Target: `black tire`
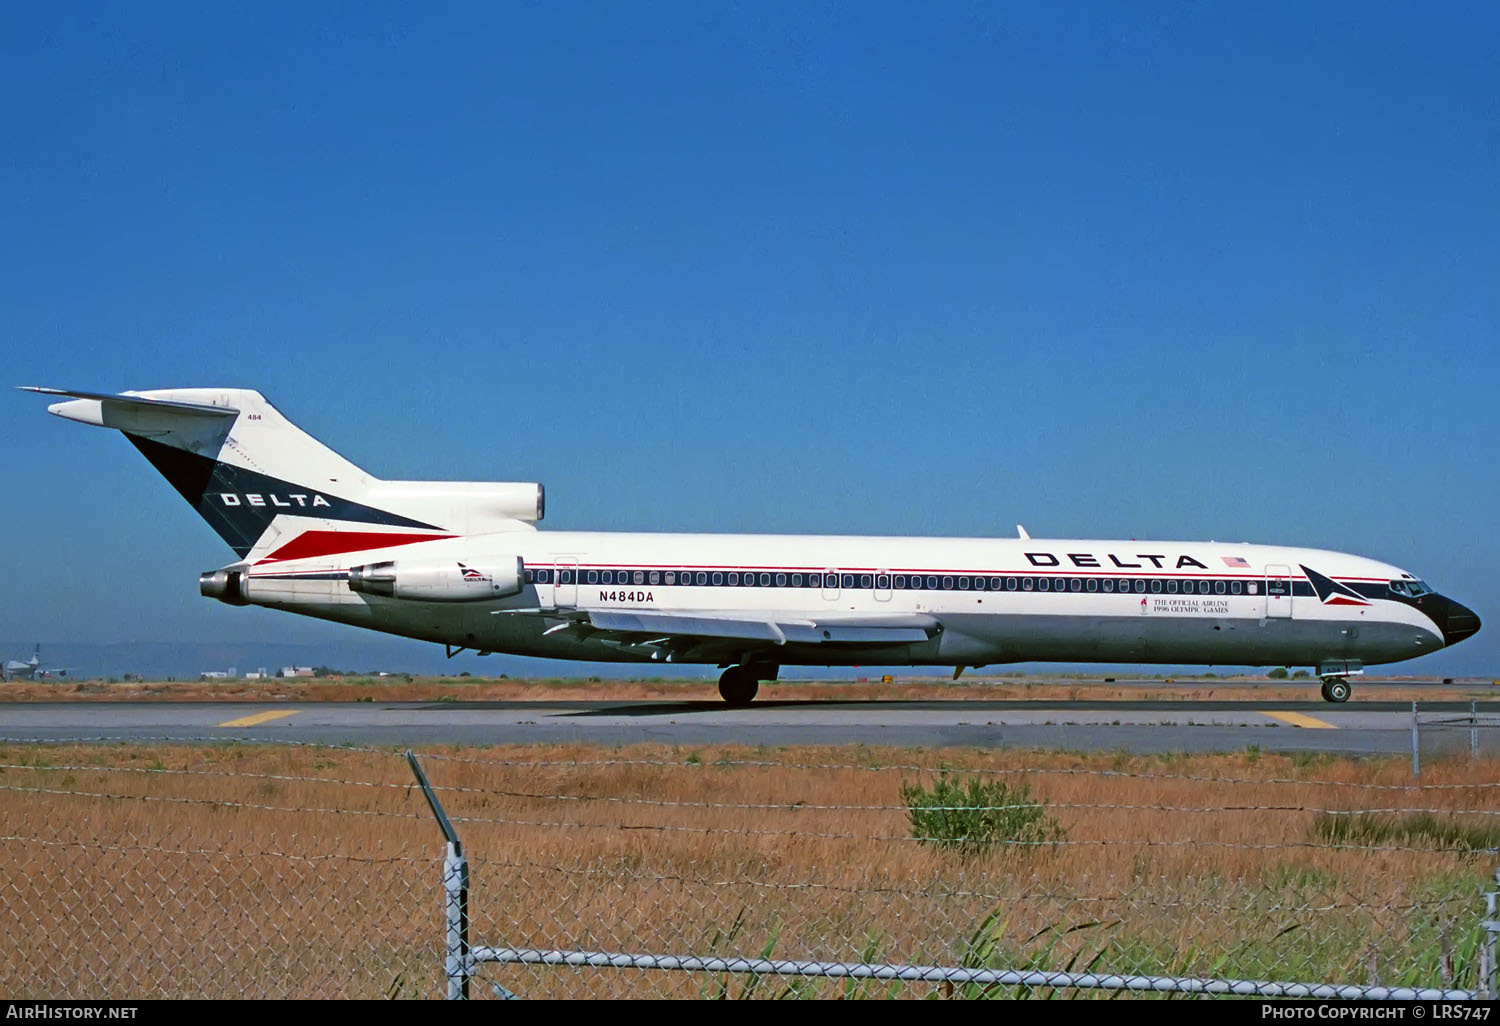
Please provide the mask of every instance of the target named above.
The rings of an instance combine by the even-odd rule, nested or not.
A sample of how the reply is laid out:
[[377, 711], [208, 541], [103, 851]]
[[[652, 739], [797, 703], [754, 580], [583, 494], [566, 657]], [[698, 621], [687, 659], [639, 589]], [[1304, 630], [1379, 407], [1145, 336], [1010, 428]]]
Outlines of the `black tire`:
[[1347, 680], [1340, 678], [1332, 678], [1323, 680], [1322, 689], [1322, 697], [1328, 702], [1337, 704], [1347, 702], [1351, 694], [1352, 690]]
[[734, 667], [727, 670], [721, 675], [719, 686], [721, 696], [728, 705], [736, 707], [750, 705], [758, 692], [759, 682], [754, 673], [743, 667]]

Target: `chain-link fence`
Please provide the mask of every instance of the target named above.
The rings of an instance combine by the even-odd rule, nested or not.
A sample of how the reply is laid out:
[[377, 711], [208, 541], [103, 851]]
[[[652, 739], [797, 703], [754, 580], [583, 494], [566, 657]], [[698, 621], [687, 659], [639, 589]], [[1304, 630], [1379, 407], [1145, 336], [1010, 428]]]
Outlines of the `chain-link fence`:
[[1471, 700], [1467, 709], [1424, 709], [1416, 702], [1412, 702], [1412, 768], [1414, 776], [1420, 776], [1423, 765], [1443, 760], [1492, 758], [1500, 754], [1500, 714], [1479, 710], [1477, 702]]
[[[313, 746], [0, 744], [0, 928], [14, 950], [0, 965], [0, 991], [17, 997], [438, 997], [467, 981], [473, 997], [894, 997], [1106, 994], [1116, 989], [1268, 994], [1409, 995], [1415, 991], [1480, 992], [1492, 987], [1494, 912], [1484, 906], [1500, 844], [1495, 760], [1443, 760], [1413, 782], [1405, 759], [1341, 760], [1256, 753], [1164, 757], [1025, 752], [630, 747], [609, 755], [583, 747], [430, 750], [420, 756], [468, 861], [458, 866], [398, 751]], [[466, 918], [455, 914], [461, 872], [468, 873]]]

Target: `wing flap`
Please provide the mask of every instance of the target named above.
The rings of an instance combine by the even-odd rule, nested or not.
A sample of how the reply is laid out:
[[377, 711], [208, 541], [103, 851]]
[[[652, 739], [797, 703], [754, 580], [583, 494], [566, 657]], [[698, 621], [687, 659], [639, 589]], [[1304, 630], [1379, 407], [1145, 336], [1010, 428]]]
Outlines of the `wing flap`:
[[644, 633], [695, 637], [726, 638], [770, 642], [778, 645], [786, 643], [787, 636], [774, 622], [748, 619], [645, 611], [590, 610], [587, 615], [590, 625], [598, 631], [628, 633]]
[[918, 643], [927, 641], [941, 626], [934, 618], [918, 615], [857, 618], [777, 618], [757, 619], [739, 615], [648, 610], [587, 610], [586, 614], [591, 628], [600, 632], [768, 642], [775, 645], [847, 643], [884, 644]]

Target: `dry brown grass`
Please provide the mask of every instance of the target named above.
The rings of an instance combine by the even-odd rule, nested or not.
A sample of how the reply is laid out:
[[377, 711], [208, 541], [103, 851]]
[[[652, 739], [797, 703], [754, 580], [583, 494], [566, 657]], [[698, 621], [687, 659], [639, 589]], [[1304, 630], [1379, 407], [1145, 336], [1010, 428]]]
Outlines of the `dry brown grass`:
[[[967, 956], [1001, 964], [1094, 965], [1119, 971], [1367, 982], [1373, 970], [1381, 982], [1470, 981], [1479, 889], [1495, 858], [1442, 851], [1333, 849], [1312, 828], [1319, 809], [1429, 808], [1470, 823], [1494, 811], [1498, 761], [1427, 765], [1418, 789], [1402, 759], [1352, 761], [1254, 754], [1161, 757], [1004, 751], [598, 747], [578, 746], [434, 749], [422, 757], [472, 858], [475, 943], [667, 953], [758, 955], [773, 938], [776, 957], [956, 964]], [[0, 930], [15, 946], [0, 970], [0, 993], [30, 997], [437, 995], [441, 960], [440, 836], [396, 751], [274, 746], [9, 746], [0, 752], [0, 821], [4, 832]], [[963, 858], [915, 842], [898, 792], [902, 780], [929, 779], [938, 765], [1025, 781], [1067, 831], [1064, 845]], [[683, 973], [486, 967], [480, 975], [526, 995], [713, 994], [723, 981]], [[992, 912], [999, 930], [983, 953], [970, 940]], [[758, 993], [777, 996], [788, 984], [769, 979]]]

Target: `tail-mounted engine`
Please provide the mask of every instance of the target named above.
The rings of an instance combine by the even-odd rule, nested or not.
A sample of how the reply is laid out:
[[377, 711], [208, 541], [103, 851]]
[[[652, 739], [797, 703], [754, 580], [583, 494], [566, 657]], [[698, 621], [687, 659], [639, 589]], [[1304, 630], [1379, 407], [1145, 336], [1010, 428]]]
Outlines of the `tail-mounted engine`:
[[518, 556], [487, 560], [484, 564], [472, 565], [454, 560], [438, 561], [393, 560], [350, 567], [348, 581], [349, 590], [357, 593], [399, 599], [445, 602], [477, 601], [509, 597], [520, 593], [524, 585], [524, 561]]
[[203, 596], [217, 599], [228, 604], [242, 606], [250, 604], [246, 588], [246, 573], [242, 564], [240, 568], [229, 568], [206, 572], [200, 574], [200, 592]]

